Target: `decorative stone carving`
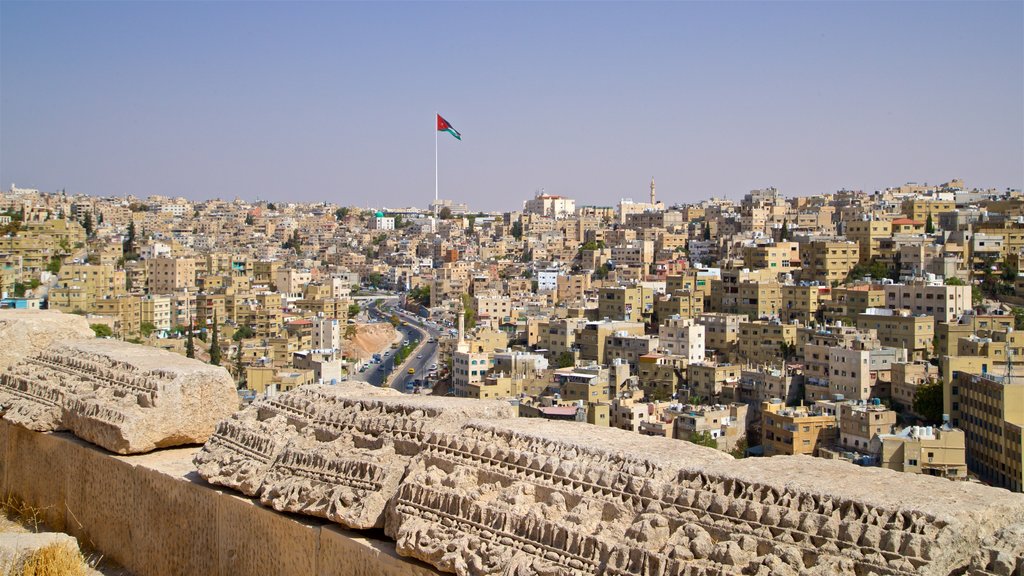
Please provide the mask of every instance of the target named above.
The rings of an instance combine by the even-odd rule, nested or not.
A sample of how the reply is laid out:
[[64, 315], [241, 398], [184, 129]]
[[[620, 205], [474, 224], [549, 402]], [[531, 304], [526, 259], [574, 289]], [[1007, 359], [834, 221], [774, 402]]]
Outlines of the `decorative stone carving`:
[[419, 452], [427, 435], [438, 429], [456, 430], [462, 423], [474, 418], [511, 418], [515, 409], [506, 403], [406, 395], [360, 383], [350, 382], [335, 386], [307, 386], [259, 402], [219, 424], [216, 431], [194, 460], [199, 472], [209, 482], [236, 489], [275, 509], [323, 517], [352, 528], [382, 528], [385, 506], [396, 491], [411, 458]]
[[205, 442], [216, 423], [238, 408], [238, 400], [233, 382], [224, 368], [209, 365], [158, 349], [111, 340], [93, 339], [56, 344], [9, 367], [0, 377], [0, 411], [9, 422], [37, 431], [68, 430], [83, 439], [120, 454], [148, 452], [157, 448]]
[[456, 431], [438, 430], [430, 435], [388, 508], [385, 532], [396, 540], [398, 552], [428, 562], [441, 570], [467, 576], [544, 574], [668, 576], [678, 574], [948, 574], [972, 564], [984, 570], [1016, 568], [1013, 547], [995, 543], [1015, 536], [997, 530], [1024, 521], [1024, 498], [1004, 491], [944, 480], [803, 457], [735, 460], [724, 454], [688, 443], [579, 424], [527, 420], [475, 421]]

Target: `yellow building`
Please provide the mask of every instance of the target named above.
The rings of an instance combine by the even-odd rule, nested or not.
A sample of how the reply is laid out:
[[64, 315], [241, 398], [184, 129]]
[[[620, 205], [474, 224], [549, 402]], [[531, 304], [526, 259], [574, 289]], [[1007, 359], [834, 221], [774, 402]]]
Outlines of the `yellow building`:
[[859, 263], [867, 263], [880, 254], [879, 244], [882, 239], [892, 237], [892, 225], [890, 221], [880, 220], [854, 220], [846, 223], [844, 235], [851, 241], [856, 242], [859, 247]]
[[860, 253], [859, 246], [856, 242], [842, 241], [814, 240], [805, 245], [801, 253], [803, 267], [800, 272], [801, 279], [808, 281], [817, 281], [827, 285], [844, 283], [851, 270], [859, 263]]
[[761, 406], [762, 412], [762, 444], [765, 456], [786, 455], [794, 455], [798, 454], [814, 456], [820, 448], [829, 446], [836, 439], [838, 430], [835, 416], [826, 414], [819, 409], [804, 406], [788, 407], [780, 402], [763, 402]]
[[614, 320], [634, 322], [642, 322], [645, 316], [653, 313], [654, 301], [654, 291], [641, 285], [602, 288], [598, 289], [598, 311], [599, 317]]
[[740, 323], [738, 346], [739, 358], [744, 362], [756, 365], [772, 365], [781, 366], [783, 362], [782, 351], [783, 343], [787, 346], [795, 346], [797, 331], [797, 326], [793, 324], [784, 324], [777, 321], [757, 320]]
[[782, 285], [782, 303], [780, 311], [780, 317], [783, 322], [798, 321], [804, 324], [808, 324], [818, 319], [818, 314], [822, 301], [828, 299], [830, 288], [816, 285]]
[[965, 434], [962, 430], [945, 427], [922, 427], [912, 426], [894, 434], [885, 434], [877, 436], [872, 440], [871, 452], [879, 455], [879, 466], [896, 471], [931, 475], [957, 480], [967, 480], [967, 472]]
[[741, 367], [735, 364], [708, 362], [700, 362], [687, 365], [687, 385], [686, 396], [697, 397], [709, 401], [732, 401], [736, 396], [736, 389], [740, 379]]
[[1017, 372], [1007, 375], [1005, 369], [994, 371], [990, 366], [987, 373], [956, 372], [949, 387], [952, 408], [951, 425], [963, 429], [966, 440], [966, 457], [968, 469], [985, 482], [1020, 493], [1024, 487], [1022, 452], [1024, 448], [1024, 435], [1021, 430], [1024, 425], [1024, 376]]
[[141, 324], [141, 298], [137, 296], [121, 295], [122, 296], [103, 297], [95, 299], [93, 305], [93, 311], [96, 315], [114, 318], [114, 329], [115, 335], [121, 338], [130, 338], [139, 336]]
[[744, 265], [751, 268], [768, 269], [784, 272], [800, 266], [801, 264], [799, 244], [795, 242], [781, 242], [767, 245], [749, 246], [743, 247], [742, 254]]
[[866, 313], [858, 315], [856, 319], [857, 327], [862, 330], [875, 330], [882, 345], [887, 347], [906, 348], [909, 361], [928, 360], [931, 356], [934, 344], [935, 326], [935, 321], [933, 317], [924, 315], [914, 316], [905, 310], [869, 309]]

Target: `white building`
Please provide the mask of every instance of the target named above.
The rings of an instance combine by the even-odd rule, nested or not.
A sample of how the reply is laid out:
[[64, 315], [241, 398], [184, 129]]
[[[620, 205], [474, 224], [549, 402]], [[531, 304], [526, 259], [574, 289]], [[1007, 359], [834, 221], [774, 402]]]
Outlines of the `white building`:
[[371, 229], [380, 230], [395, 230], [395, 218], [385, 216], [383, 212], [378, 211], [370, 222]]
[[686, 357], [691, 364], [705, 360], [705, 325], [697, 324], [694, 319], [675, 316], [668, 319], [659, 328], [659, 339], [662, 349], [670, 354]]
[[552, 292], [557, 291], [558, 285], [558, 279], [560, 272], [558, 268], [550, 268], [538, 271], [537, 276], [538, 285], [537, 289], [538, 293]]
[[338, 319], [321, 316], [313, 317], [312, 344], [313, 348], [319, 350], [340, 350], [342, 346], [341, 342], [342, 336], [341, 326]]
[[556, 195], [542, 194], [524, 202], [524, 212], [528, 214], [532, 214], [554, 218], [565, 218], [575, 215], [575, 200]]

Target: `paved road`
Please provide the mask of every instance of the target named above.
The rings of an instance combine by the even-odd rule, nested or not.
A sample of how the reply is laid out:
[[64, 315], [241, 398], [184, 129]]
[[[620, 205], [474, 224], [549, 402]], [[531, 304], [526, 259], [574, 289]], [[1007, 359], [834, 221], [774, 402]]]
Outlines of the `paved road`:
[[[412, 381], [424, 379], [431, 365], [437, 362], [437, 344], [425, 341], [431, 337], [436, 338], [440, 333], [437, 329], [422, 323], [415, 315], [399, 313], [399, 316], [408, 323], [397, 327], [398, 331], [403, 334], [403, 340], [418, 341], [419, 345], [391, 382], [391, 387], [402, 392], [412, 391]], [[365, 371], [354, 376], [354, 379], [363, 380], [375, 386], [382, 386], [395, 369], [394, 362], [395, 349], [388, 349], [382, 353], [382, 364], [370, 364]], [[392, 309], [388, 305], [382, 310], [377, 308], [376, 301], [367, 308], [371, 317], [383, 321], [390, 318]], [[414, 369], [414, 375], [407, 374], [410, 367]]]

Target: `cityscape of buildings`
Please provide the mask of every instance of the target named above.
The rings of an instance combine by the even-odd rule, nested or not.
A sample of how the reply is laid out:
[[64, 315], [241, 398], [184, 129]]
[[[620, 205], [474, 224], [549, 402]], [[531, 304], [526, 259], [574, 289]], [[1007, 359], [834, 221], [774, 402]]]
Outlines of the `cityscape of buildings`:
[[652, 180], [641, 189], [647, 201], [595, 207], [584, 200], [539, 192], [516, 211], [490, 214], [447, 199], [423, 208], [360, 208], [344, 204], [140, 197], [95, 197], [12, 187], [0, 196], [0, 288], [4, 308], [44, 308], [85, 316], [97, 335], [155, 346], [225, 366], [236, 379], [243, 399], [272, 395], [306, 384], [369, 378], [382, 370], [380, 355], [395, 354], [389, 340], [355, 351], [353, 336], [368, 325], [413, 322], [433, 329], [407, 351], [412, 355], [431, 339], [429, 370], [382, 376], [409, 376], [408, 393], [508, 400], [525, 417], [568, 420], [704, 444], [743, 458], [799, 454], [995, 486], [1019, 492], [1024, 488], [1024, 337], [1017, 332], [1024, 327], [1024, 197], [1019, 190], [974, 189], [959, 179], [936, 185], [910, 183], [874, 192], [845, 190], [809, 197], [787, 197], [774, 188], [749, 191], [740, 201], [710, 199], [694, 204], [671, 204]]

